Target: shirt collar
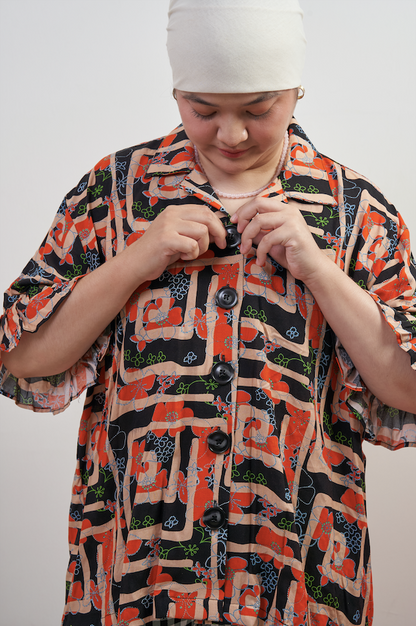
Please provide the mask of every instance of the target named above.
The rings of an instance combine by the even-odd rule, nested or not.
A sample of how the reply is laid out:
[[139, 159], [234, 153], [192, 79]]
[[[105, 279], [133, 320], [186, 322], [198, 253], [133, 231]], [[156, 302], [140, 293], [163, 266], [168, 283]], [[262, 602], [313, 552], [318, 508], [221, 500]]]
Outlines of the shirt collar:
[[[273, 182], [268, 189], [269, 195], [283, 195], [301, 202], [337, 206], [337, 175], [333, 162], [325, 157], [317, 151], [295, 119], [292, 119], [289, 129], [289, 156], [281, 176]], [[200, 170], [195, 161], [193, 145], [188, 138], [181, 124], [171, 133], [164, 138], [154, 152], [147, 169], [147, 176], [156, 176], [183, 175], [184, 179], [181, 185], [194, 193], [199, 189], [204, 194], [210, 195], [210, 186], [205, 176]]]

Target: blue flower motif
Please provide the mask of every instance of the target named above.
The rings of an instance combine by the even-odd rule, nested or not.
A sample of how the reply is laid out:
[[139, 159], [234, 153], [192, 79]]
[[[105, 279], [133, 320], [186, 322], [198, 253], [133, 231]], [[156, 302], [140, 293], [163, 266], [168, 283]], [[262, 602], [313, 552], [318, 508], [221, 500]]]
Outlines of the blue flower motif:
[[228, 533], [227, 528], [220, 528], [217, 533], [217, 537], [218, 541], [222, 541], [226, 542], [228, 538]]
[[357, 624], [360, 620], [361, 615], [359, 610], [358, 609], [353, 617], [353, 619]]
[[119, 341], [121, 342], [123, 338], [123, 325], [121, 321], [120, 321], [117, 326], [117, 336]]
[[345, 213], [351, 216], [353, 216], [355, 212], [355, 205], [347, 203], [345, 203], [344, 206]]
[[224, 551], [225, 552], [220, 552], [217, 556], [217, 566], [222, 572], [224, 571], [224, 567], [226, 563], [226, 552]]
[[256, 393], [255, 391], [256, 396], [256, 400], [259, 401], [263, 399], [267, 398], [267, 396], [265, 392], [261, 389], [256, 389]]
[[125, 469], [125, 459], [123, 458], [117, 458], [116, 461], [117, 469], [121, 470]]
[[81, 182], [78, 187], [77, 189], [77, 193], [81, 193], [86, 188], [87, 184], [86, 182]]
[[74, 572], [76, 575], [80, 572], [81, 566], [81, 556], [79, 555], [77, 555], [76, 562], [75, 560], [76, 564], [75, 567]]
[[298, 615], [299, 614], [295, 613], [294, 608], [295, 607], [291, 606], [290, 607], [283, 610], [284, 616], [284, 620], [288, 622], [286, 623], [293, 623], [295, 617], [298, 617]]
[[99, 256], [97, 252], [90, 251], [86, 251], [85, 258], [91, 270], [97, 269], [99, 265]]
[[117, 190], [120, 194], [125, 195], [125, 190], [127, 183], [127, 175], [119, 178], [116, 181]]
[[295, 515], [295, 522], [299, 523], [300, 524], [304, 524], [306, 520], [307, 516], [307, 514], [306, 512], [302, 512], [298, 509], [297, 508]]
[[331, 167], [329, 171], [329, 175], [330, 175], [332, 179], [336, 179], [337, 178], [337, 174], [336, 169], [332, 164]]
[[294, 470], [297, 466], [298, 461], [298, 457], [297, 455], [293, 457], [289, 457], [289, 459], [291, 463], [291, 469]]
[[265, 563], [263, 562], [261, 566], [261, 574], [262, 584], [269, 593], [272, 593], [276, 587], [278, 578], [276, 573], [271, 563]]
[[360, 552], [362, 540], [360, 531], [358, 529], [355, 524], [351, 524], [345, 521], [344, 528], [345, 530], [344, 535], [346, 540], [346, 544], [352, 553], [356, 554]]
[[345, 237], [349, 237], [351, 236], [353, 232], [354, 226], [353, 224], [349, 224], [345, 226]]
[[39, 272], [41, 269], [38, 264], [32, 261], [29, 264], [26, 269], [26, 274], [29, 276], [36, 276]]
[[183, 361], [188, 364], [190, 365], [191, 363], [197, 359], [197, 355], [193, 352], [191, 351], [184, 357]]
[[165, 523], [164, 525], [168, 528], [170, 529], [177, 525], [179, 522], [179, 521], [176, 517], [172, 515]]
[[285, 499], [288, 501], [292, 500], [291, 499], [291, 494], [289, 488], [286, 488], [285, 491]]
[[329, 363], [330, 359], [330, 355], [328, 354], [322, 354], [321, 358], [321, 362], [323, 365], [327, 365]]
[[64, 198], [58, 210], [58, 213], [62, 215], [64, 215], [66, 212], [66, 198]]
[[228, 324], [232, 324], [232, 323], [236, 318], [236, 317], [233, 311], [226, 311], [225, 314], [226, 319]]
[[344, 516], [341, 512], [335, 512], [335, 515], [336, 521], [338, 524], [342, 524], [346, 523], [346, 520]]
[[158, 462], [167, 462], [173, 455], [175, 447], [175, 443], [166, 436], [164, 436], [156, 441], [155, 446], [155, 450]]
[[294, 338], [299, 336], [299, 333], [296, 327], [292, 326], [287, 332], [286, 330], [286, 334], [290, 339], [294, 339]]
[[94, 397], [94, 403], [96, 403], [100, 405], [104, 405], [105, 400], [105, 396], [104, 392], [103, 392], [96, 394]]
[[273, 566], [271, 562], [268, 562], [264, 563], [263, 561], [261, 568], [262, 572], [266, 572], [268, 574], [272, 572], [273, 570]]
[[261, 559], [258, 554], [257, 554], [253, 552], [250, 555], [250, 560], [252, 565], [256, 565], [257, 563], [261, 563]]
[[320, 375], [318, 376], [317, 385], [319, 390], [322, 390], [323, 386], [324, 386], [326, 377], [324, 375]]
[[152, 602], [152, 598], [150, 595], [146, 595], [141, 601], [145, 608], [149, 608], [151, 606]]
[[189, 290], [190, 278], [187, 277], [182, 273], [175, 275], [168, 274], [169, 289], [172, 297], [178, 300], [182, 300], [187, 294]]
[[388, 248], [389, 252], [389, 258], [390, 258], [395, 254], [397, 247], [398, 243], [398, 239], [397, 235], [393, 235], [392, 239], [387, 239], [386, 244]]

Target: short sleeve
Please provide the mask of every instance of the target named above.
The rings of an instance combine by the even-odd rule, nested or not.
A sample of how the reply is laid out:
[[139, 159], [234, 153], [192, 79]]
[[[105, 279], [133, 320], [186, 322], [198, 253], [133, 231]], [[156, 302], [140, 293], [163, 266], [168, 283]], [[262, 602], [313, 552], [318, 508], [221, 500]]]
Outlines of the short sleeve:
[[[36, 254], [28, 263], [20, 276], [4, 294], [4, 313], [1, 318], [0, 335], [0, 351], [11, 351], [19, 342], [23, 331], [34, 333], [53, 314], [72, 291], [78, 281], [105, 261], [105, 241], [108, 237], [107, 218], [112, 189], [108, 162], [106, 170], [99, 166], [81, 179], [78, 185], [65, 197], [45, 238]], [[16, 379], [0, 361], [0, 393], [14, 399], [17, 404], [41, 412], [59, 412], [65, 409], [71, 400], [77, 397], [95, 381], [99, 364], [108, 348], [111, 333], [109, 328], [96, 341], [86, 354], [69, 370], [59, 375], [45, 378]]]
[[[409, 366], [416, 370], [416, 268], [414, 259], [411, 253], [409, 231], [400, 215], [375, 189], [370, 193], [364, 193], [357, 217], [358, 227], [356, 234], [350, 241], [354, 243], [354, 252], [350, 261], [350, 275], [378, 304], [387, 322], [394, 332], [399, 346], [409, 355]], [[351, 391], [349, 404], [356, 415], [365, 422], [365, 438], [372, 443], [382, 445], [391, 449], [397, 449], [411, 445], [416, 446], [416, 415], [385, 405], [367, 390], [347, 355], [338, 347], [337, 354], [345, 380]]]

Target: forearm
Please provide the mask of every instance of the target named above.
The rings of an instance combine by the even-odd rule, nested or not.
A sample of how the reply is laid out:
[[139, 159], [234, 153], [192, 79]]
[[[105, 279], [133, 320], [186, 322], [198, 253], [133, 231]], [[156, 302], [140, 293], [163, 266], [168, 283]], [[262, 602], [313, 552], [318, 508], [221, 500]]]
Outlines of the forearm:
[[313, 294], [325, 318], [349, 355], [365, 384], [380, 401], [393, 407], [411, 412], [416, 412], [416, 371], [410, 367], [410, 357], [399, 347], [394, 333], [388, 324], [376, 302], [362, 289], [330, 260], [324, 256], [320, 269], [307, 285]]

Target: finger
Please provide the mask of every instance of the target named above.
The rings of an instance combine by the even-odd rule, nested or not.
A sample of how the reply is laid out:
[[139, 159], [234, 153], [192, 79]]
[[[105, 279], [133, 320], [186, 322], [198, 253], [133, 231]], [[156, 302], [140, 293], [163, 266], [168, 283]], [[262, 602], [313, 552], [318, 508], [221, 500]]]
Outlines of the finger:
[[186, 259], [195, 258], [206, 251], [209, 246], [210, 240], [208, 227], [204, 223], [180, 218], [177, 213], [172, 212], [158, 224], [154, 221], [144, 235], [143, 238], [150, 241], [155, 255], [160, 254], [169, 257], [177, 254], [184, 255]]
[[274, 253], [280, 250], [280, 254], [282, 258], [286, 256], [287, 246], [290, 245], [291, 237], [291, 231], [286, 224], [278, 228], [272, 230], [264, 235], [258, 245], [256, 252], [257, 257], [256, 262], [257, 265], [262, 266], [266, 263], [267, 257], [273, 248], [273, 258], [276, 258]]
[[196, 223], [203, 224], [207, 227], [210, 239], [210, 241], [214, 242], [219, 248], [226, 248], [226, 230], [219, 217], [212, 210], [205, 206], [201, 207], [193, 205], [186, 205], [186, 207], [179, 207], [180, 209], [179, 215], [182, 220]]
[[171, 263], [180, 258], [185, 261], [194, 260], [196, 259], [207, 250], [208, 246], [203, 239], [197, 240], [182, 234], [176, 233], [171, 243], [169, 251], [169, 255], [171, 258]]
[[[207, 224], [190, 221], [182, 220], [178, 225], [178, 244], [186, 246], [186, 249], [181, 248], [179, 251], [181, 252], [181, 258], [187, 260], [196, 258], [208, 250], [210, 243], [210, 236]], [[183, 252], [186, 256], [182, 256]]]
[[261, 214], [277, 212], [287, 209], [288, 204], [280, 198], [255, 198], [244, 204], [235, 212], [231, 218], [232, 223], [238, 223], [238, 231], [242, 233], [250, 222], [254, 219], [257, 214]]
[[237, 224], [237, 228], [238, 232], [243, 233], [247, 225], [255, 216], [258, 213], [256, 199], [254, 199], [244, 204], [240, 207], [237, 210], [231, 217], [230, 220], [232, 223]]
[[278, 213], [267, 213], [263, 214], [256, 214], [250, 222], [246, 226], [242, 234], [240, 248], [241, 254], [247, 254], [253, 245], [253, 241], [258, 242], [270, 231], [280, 227], [284, 222], [284, 217]]

